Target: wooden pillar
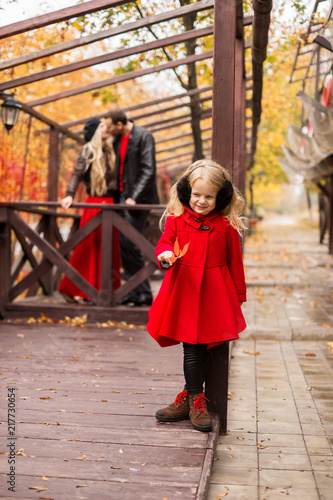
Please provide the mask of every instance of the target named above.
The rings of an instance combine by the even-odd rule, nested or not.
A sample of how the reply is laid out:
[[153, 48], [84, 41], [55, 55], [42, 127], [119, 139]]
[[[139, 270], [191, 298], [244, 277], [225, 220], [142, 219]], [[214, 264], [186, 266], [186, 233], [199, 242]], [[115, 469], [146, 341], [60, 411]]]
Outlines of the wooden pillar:
[[114, 227], [113, 223], [114, 215], [113, 211], [109, 210], [103, 210], [102, 217], [102, 239], [101, 262], [101, 289], [98, 298], [98, 305], [105, 307], [112, 305], [112, 289], [113, 267], [113, 235]]
[[[49, 138], [49, 157], [48, 166], [47, 189], [48, 189], [47, 196], [47, 201], [57, 201], [58, 195], [58, 183], [59, 161], [59, 131], [53, 127], [50, 127]], [[44, 238], [53, 246], [55, 246], [56, 240], [54, 228], [56, 221], [55, 217], [51, 216], [45, 216], [45, 223]], [[44, 282], [46, 287], [47, 295], [52, 295], [55, 286], [56, 278], [53, 268], [44, 276]]]
[[[235, 82], [235, 50], [236, 28], [236, 6], [237, 0], [215, 0], [214, 15], [214, 45], [213, 68], [213, 97], [212, 120], [212, 159], [225, 167], [232, 176], [234, 157], [234, 118], [235, 92], [234, 88]], [[220, 431], [225, 434], [227, 429], [228, 374], [229, 366], [229, 344], [227, 343], [216, 347], [212, 348], [210, 367], [206, 382], [206, 394], [209, 401], [209, 410], [217, 412], [220, 416]]]
[[234, 132], [234, 153], [233, 176], [233, 182], [240, 191], [241, 191], [243, 162], [242, 160], [244, 144], [243, 121], [243, 117], [242, 115], [244, 107], [243, 98], [243, 88], [244, 80], [243, 63], [244, 53], [243, 38], [236, 38], [235, 43], [235, 89]]
[[59, 131], [52, 127], [51, 126], [49, 136], [49, 153], [48, 174], [48, 178], [47, 182], [48, 188], [48, 194], [47, 201], [57, 201], [58, 195], [58, 183], [59, 161]]
[[10, 228], [8, 220], [8, 208], [4, 207], [0, 207], [0, 278], [0, 319], [3, 319], [5, 312], [4, 307], [8, 299], [8, 295], [11, 283], [11, 278], [10, 274], [11, 266], [11, 251], [10, 232]]
[[212, 159], [221, 164], [232, 174], [233, 170], [234, 152], [234, 95], [235, 73], [235, 49], [236, 27], [236, 0], [215, 0], [214, 15], [214, 45], [213, 68], [213, 95], [212, 118]]
[[330, 177], [329, 188], [329, 193], [330, 197], [329, 202], [330, 209], [329, 210], [329, 219], [328, 223], [329, 231], [329, 252], [332, 256], [333, 254], [333, 176]]

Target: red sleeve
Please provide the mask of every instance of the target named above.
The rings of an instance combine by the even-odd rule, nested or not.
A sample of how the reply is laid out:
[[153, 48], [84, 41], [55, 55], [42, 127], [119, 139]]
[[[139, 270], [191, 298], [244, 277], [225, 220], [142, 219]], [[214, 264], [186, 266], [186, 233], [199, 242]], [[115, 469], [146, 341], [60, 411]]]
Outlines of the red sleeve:
[[[164, 231], [160, 239], [157, 244], [155, 253], [156, 257], [165, 251], [174, 251], [174, 245], [176, 238], [176, 224], [175, 217], [169, 214], [166, 219]], [[166, 269], [162, 267], [160, 261], [158, 261], [159, 267], [160, 269], [165, 271]]]
[[228, 229], [227, 244], [227, 264], [239, 298], [239, 302], [246, 302], [246, 286], [244, 270], [243, 263], [243, 259], [241, 249], [240, 238], [238, 232], [230, 224]]

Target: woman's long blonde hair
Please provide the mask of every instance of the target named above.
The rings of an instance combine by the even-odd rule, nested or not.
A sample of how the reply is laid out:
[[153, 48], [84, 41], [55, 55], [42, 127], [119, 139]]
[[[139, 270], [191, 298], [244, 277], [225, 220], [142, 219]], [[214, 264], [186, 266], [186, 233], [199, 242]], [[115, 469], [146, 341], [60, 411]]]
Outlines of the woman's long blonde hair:
[[92, 164], [90, 174], [91, 190], [91, 194], [97, 196], [102, 196], [106, 193], [107, 189], [105, 176], [106, 172], [106, 165], [104, 152], [105, 152], [112, 172], [115, 172], [115, 155], [113, 147], [112, 139], [111, 137], [107, 138], [104, 144], [102, 143], [101, 130], [102, 122], [97, 128], [91, 140], [83, 146], [82, 153], [86, 161], [86, 170], [88, 169], [90, 164]]
[[[195, 162], [188, 167], [182, 176], [188, 176], [189, 181], [191, 188], [196, 180], [200, 178], [210, 183], [214, 188], [221, 189], [225, 181], [228, 180], [231, 182], [231, 177], [228, 171], [214, 161], [203, 159]], [[246, 225], [247, 219], [243, 215], [245, 204], [244, 198], [233, 184], [233, 195], [231, 201], [226, 208], [221, 211], [221, 214], [225, 216], [233, 227], [240, 233], [246, 229]], [[176, 217], [181, 215], [184, 211], [184, 206], [179, 200], [177, 192], [177, 182], [171, 188], [169, 195], [169, 201], [163, 214], [160, 221], [160, 227], [162, 231], [164, 223], [166, 217], [171, 214]]]

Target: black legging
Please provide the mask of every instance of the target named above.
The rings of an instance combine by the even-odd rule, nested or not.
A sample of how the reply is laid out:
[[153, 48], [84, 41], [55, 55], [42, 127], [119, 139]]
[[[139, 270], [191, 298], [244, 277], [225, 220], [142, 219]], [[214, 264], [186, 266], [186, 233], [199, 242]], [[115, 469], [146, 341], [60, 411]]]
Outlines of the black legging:
[[183, 343], [184, 357], [184, 374], [186, 383], [185, 388], [189, 394], [201, 394], [203, 391], [203, 385], [207, 375], [209, 366], [210, 354], [207, 348], [207, 344], [193, 344]]

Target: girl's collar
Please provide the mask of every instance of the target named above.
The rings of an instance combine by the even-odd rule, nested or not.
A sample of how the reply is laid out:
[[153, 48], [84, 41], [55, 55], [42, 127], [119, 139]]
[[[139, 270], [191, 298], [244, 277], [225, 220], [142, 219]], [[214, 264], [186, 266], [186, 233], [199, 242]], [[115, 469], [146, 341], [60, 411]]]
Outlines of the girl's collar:
[[219, 212], [214, 210], [205, 215], [199, 214], [192, 210], [191, 208], [184, 205], [184, 215], [186, 220], [195, 220], [193, 221], [201, 224], [202, 221], [212, 220], [222, 214]]

